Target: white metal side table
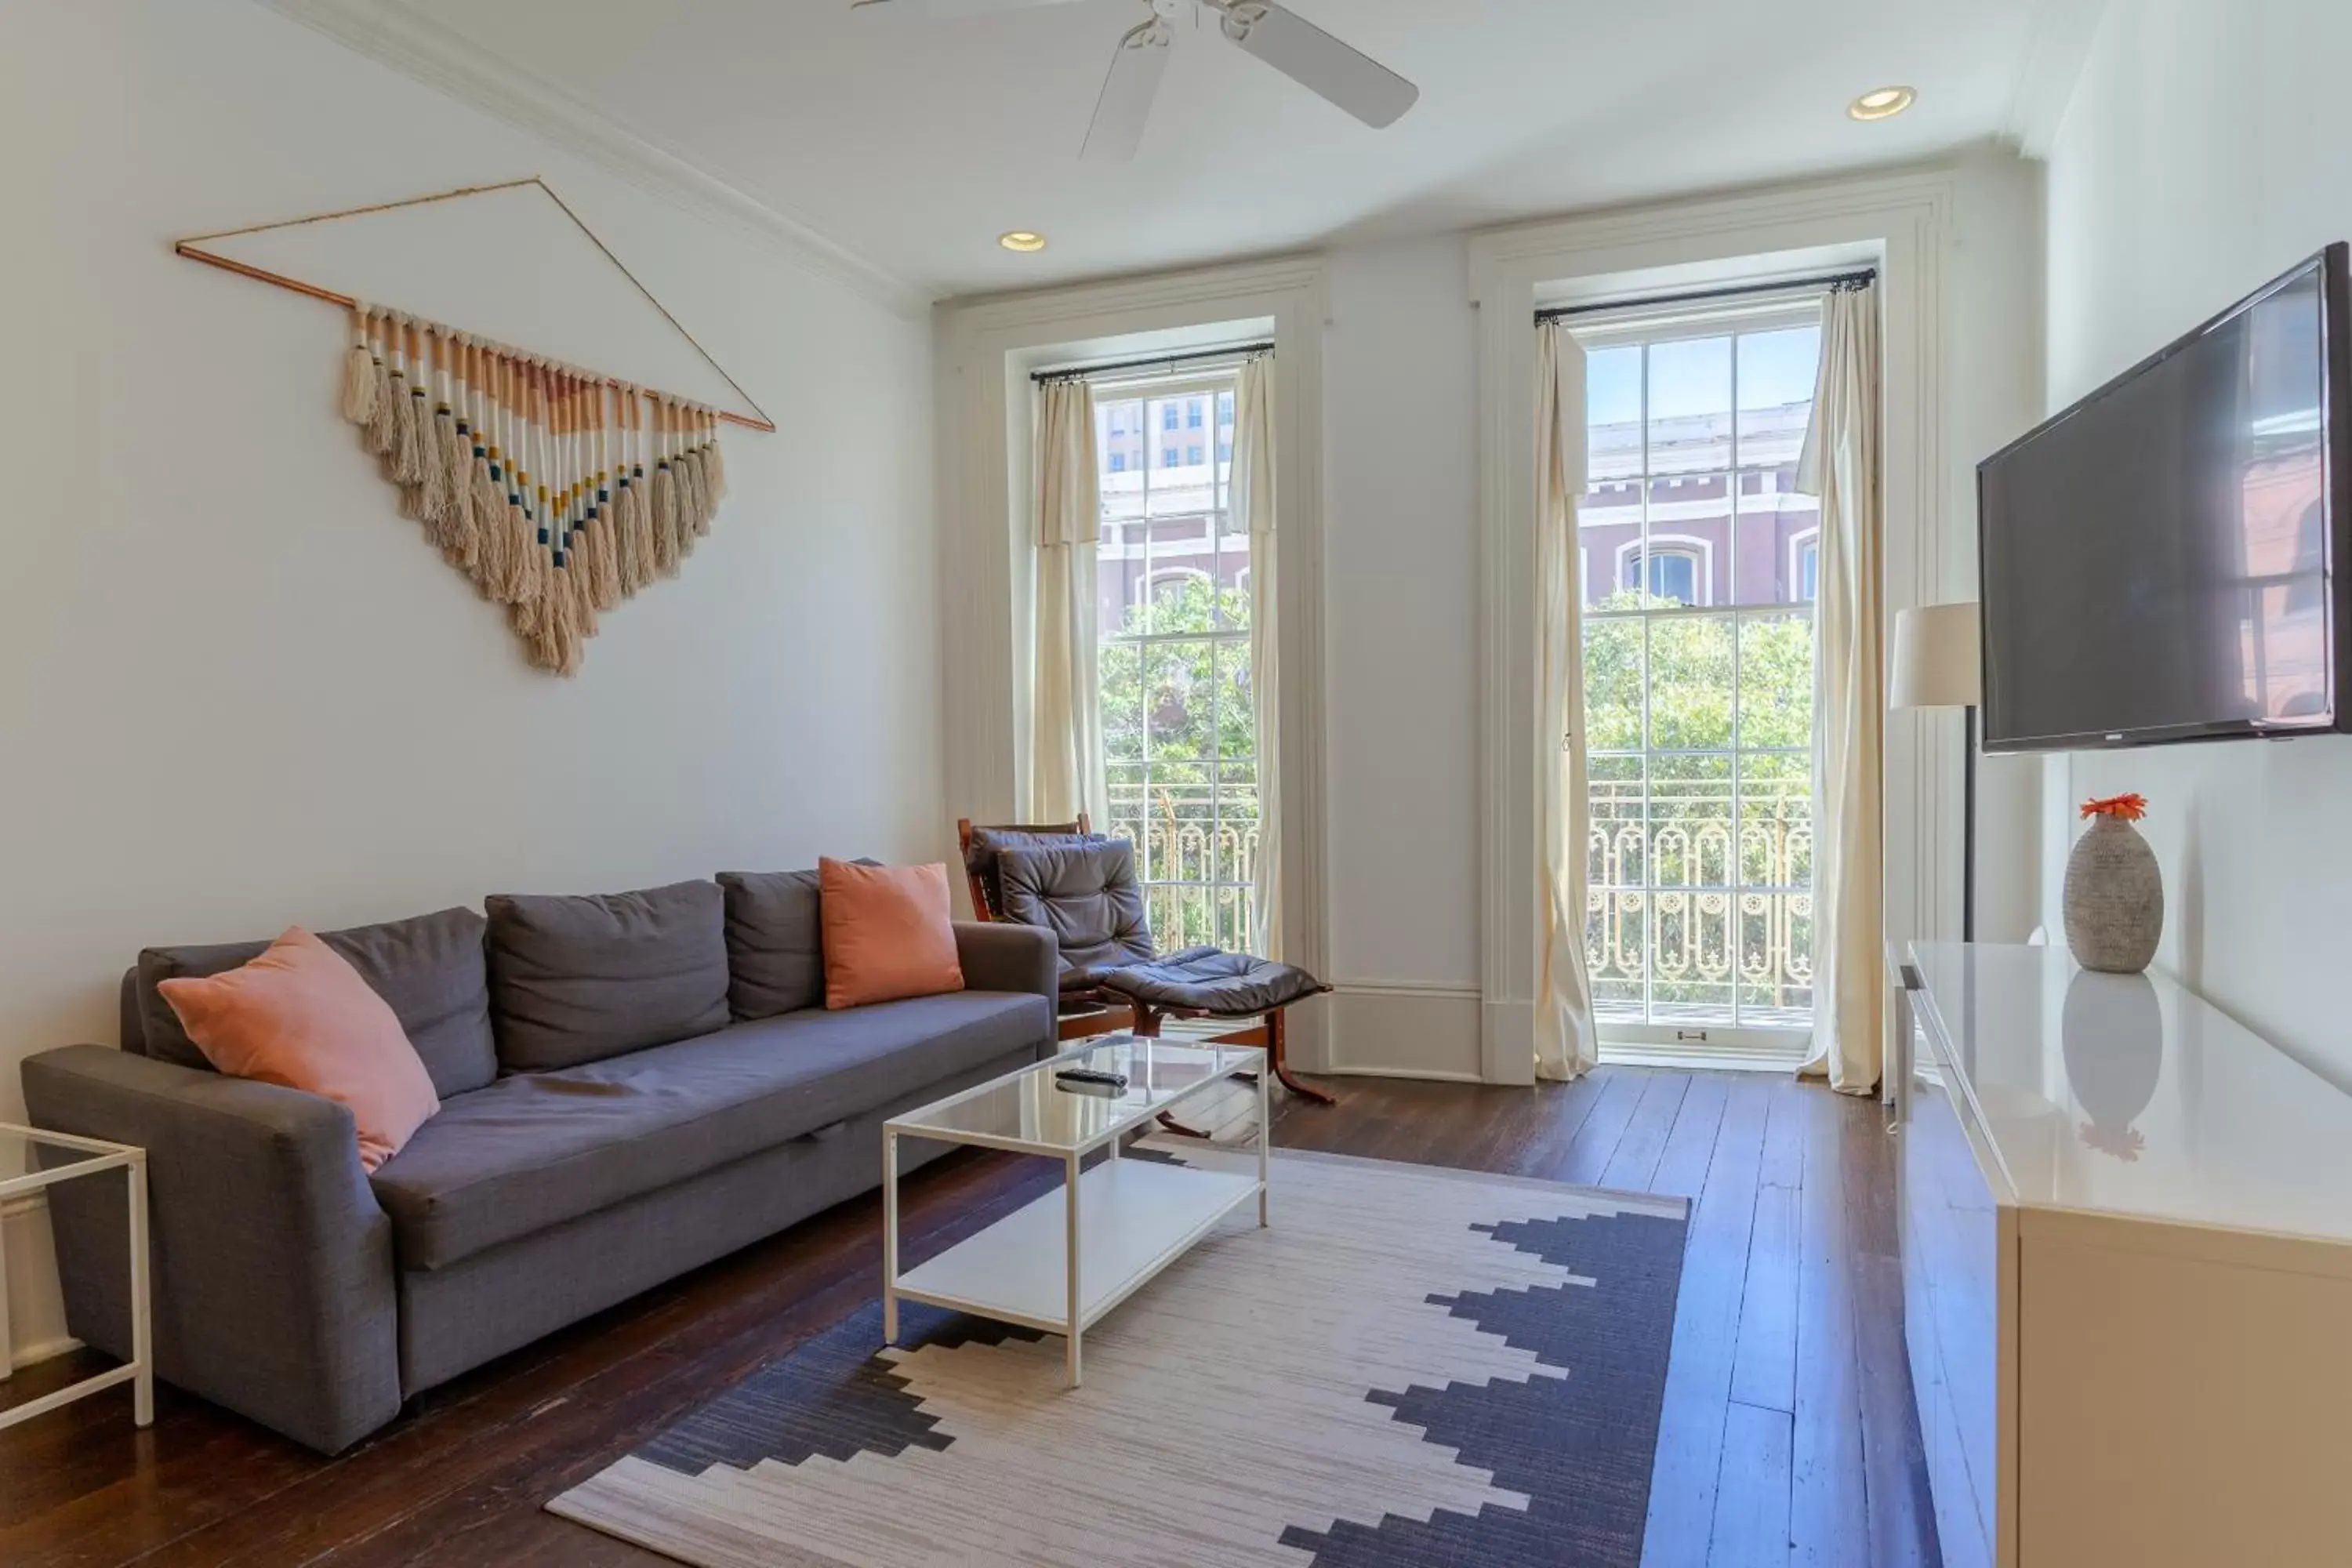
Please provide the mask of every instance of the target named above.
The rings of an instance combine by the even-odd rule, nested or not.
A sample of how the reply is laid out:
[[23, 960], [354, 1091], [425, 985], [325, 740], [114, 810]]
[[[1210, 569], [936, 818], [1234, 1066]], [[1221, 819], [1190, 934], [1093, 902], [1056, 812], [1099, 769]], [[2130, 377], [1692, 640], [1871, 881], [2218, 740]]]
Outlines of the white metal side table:
[[[127, 1363], [0, 1413], [0, 1429], [16, 1426], [83, 1397], [129, 1381], [134, 1384], [134, 1421], [138, 1427], [151, 1426], [153, 1417], [152, 1330], [149, 1288], [146, 1157], [143, 1149], [0, 1122], [0, 1202], [64, 1182], [118, 1169], [125, 1171], [128, 1210], [128, 1268], [133, 1355]], [[0, 1249], [0, 1378], [6, 1378], [9, 1335], [5, 1249]]]

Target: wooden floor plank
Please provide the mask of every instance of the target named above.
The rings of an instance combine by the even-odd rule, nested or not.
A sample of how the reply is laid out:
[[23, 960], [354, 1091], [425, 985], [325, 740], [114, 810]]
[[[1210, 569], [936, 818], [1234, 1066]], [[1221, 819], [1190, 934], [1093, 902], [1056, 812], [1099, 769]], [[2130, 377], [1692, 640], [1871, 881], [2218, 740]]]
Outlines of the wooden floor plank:
[[1646, 1069], [1616, 1068], [1593, 1076], [1601, 1079], [1600, 1092], [1591, 1110], [1556, 1165], [1543, 1173], [1556, 1180], [1579, 1184], [1598, 1184], [1655, 1074]]
[[1858, 1115], [1866, 1122], [1876, 1114], [1874, 1102], [1811, 1092], [1800, 1099], [1809, 1125], [1805, 1144], [1806, 1175], [1801, 1196], [1790, 1520], [1791, 1563], [1807, 1568], [1855, 1563], [1868, 1536], [1861, 1436], [1861, 1409], [1854, 1302], [1846, 1256], [1849, 1236], [1843, 1180], [1845, 1128]]
[[1731, 1398], [1747, 1404], [1790, 1412], [1794, 1410], [1800, 1274], [1800, 1188], [1759, 1182], [1748, 1255], [1746, 1279], [1735, 1352]]
[[1717, 1501], [1708, 1563], [1711, 1568], [1782, 1568], [1790, 1562], [1791, 1416], [1787, 1413], [1735, 1402], [1727, 1409], [1722, 1477]]
[[1868, 1562], [1889, 1568], [1941, 1568], [1904, 1334], [1894, 1142], [1876, 1106], [1850, 1104], [1840, 1128], [1840, 1184], [1847, 1209], [1846, 1264], [1853, 1287], [1864, 1479], [1869, 1534]]
[[1734, 1080], [1730, 1074], [1693, 1075], [1662, 1156], [1647, 1187], [1653, 1192], [1696, 1198], [1702, 1194]]
[[1769, 1084], [1761, 1079], [1728, 1081], [1705, 1183], [1693, 1210], [1678, 1302], [1674, 1352], [1669, 1366], [1644, 1543], [1644, 1568], [1703, 1568], [1710, 1550], [1717, 1491], [1723, 1456], [1731, 1378], [1759, 1173]]
[[1678, 1071], [1654, 1074], [1597, 1184], [1604, 1188], [1626, 1191], [1649, 1191], [1689, 1088], [1689, 1075]]
[[[1654, 1486], [1647, 1562], [1661, 1565], [1788, 1562], [1792, 1527], [1855, 1563], [1936, 1563], [1900, 1332], [1890, 1197], [1871, 1184], [1892, 1179], [1867, 1105], [1758, 1076], [1603, 1068], [1575, 1083], [1517, 1089], [1364, 1079], [1330, 1080], [1339, 1107], [1281, 1102], [1275, 1134], [1282, 1145], [1681, 1193], [1695, 1197]], [[0, 1561], [10, 1568], [278, 1563], [657, 1568], [666, 1561], [544, 1513], [545, 1500], [870, 1297], [878, 1263], [877, 1202], [869, 1196], [832, 1211], [425, 1395], [393, 1426], [328, 1461], [193, 1398], [162, 1390], [156, 1427], [135, 1435], [114, 1393], [0, 1436]], [[905, 1192], [909, 1256], [922, 1256], [1053, 1184], [1045, 1163], [975, 1153], [951, 1157], [911, 1178]], [[1868, 1537], [1841, 1542], [1822, 1529], [1859, 1530], [1842, 1502], [1858, 1472]], [[68, 1368], [29, 1368], [1, 1398], [23, 1398]], [[1834, 1256], [1839, 1291], [1800, 1268]], [[1843, 1384], [1829, 1346], [1839, 1323], [1848, 1328]], [[1734, 1399], [1735, 1382], [1781, 1405]], [[1805, 1436], [1807, 1414], [1836, 1430]]]

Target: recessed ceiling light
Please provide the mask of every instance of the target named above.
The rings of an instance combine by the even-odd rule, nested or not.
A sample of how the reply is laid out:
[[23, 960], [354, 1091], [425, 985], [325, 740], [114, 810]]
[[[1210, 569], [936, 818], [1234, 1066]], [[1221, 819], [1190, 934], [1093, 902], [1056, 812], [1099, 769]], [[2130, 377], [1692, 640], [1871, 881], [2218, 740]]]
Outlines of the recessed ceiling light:
[[1855, 99], [1849, 106], [1847, 112], [1854, 121], [1868, 121], [1887, 119], [1901, 113], [1912, 106], [1916, 99], [1916, 91], [1909, 86], [1887, 86], [1867, 92]]
[[998, 243], [1006, 250], [1022, 253], [1033, 253], [1045, 250], [1047, 241], [1042, 234], [1026, 230], [1013, 230], [1001, 235]]

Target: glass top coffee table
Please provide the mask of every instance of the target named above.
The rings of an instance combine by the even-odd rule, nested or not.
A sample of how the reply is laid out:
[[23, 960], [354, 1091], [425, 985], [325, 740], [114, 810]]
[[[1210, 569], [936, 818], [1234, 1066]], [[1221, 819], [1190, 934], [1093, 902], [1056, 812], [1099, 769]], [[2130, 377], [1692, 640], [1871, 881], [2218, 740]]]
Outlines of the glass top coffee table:
[[[1080, 1384], [1082, 1333], [1192, 1247], [1231, 1211], [1255, 1195], [1260, 1226], [1268, 1224], [1268, 1081], [1260, 1047], [1112, 1036], [1087, 1042], [1038, 1064], [892, 1119], [884, 1127], [885, 1256], [883, 1300], [885, 1342], [898, 1339], [898, 1300], [908, 1299], [1065, 1335], [1067, 1384]], [[1043, 1196], [901, 1276], [898, 1269], [898, 1142], [908, 1136], [1060, 1159], [1066, 1169], [1062, 1191]], [[1256, 1176], [1118, 1157], [1121, 1138], [1234, 1077], [1257, 1076], [1259, 1121]], [[1125, 1089], [1110, 1094], [1064, 1084], [1055, 1075], [1075, 1066], [1119, 1073], [1129, 1079]], [[1109, 1156], [1084, 1170], [1085, 1157], [1104, 1148]]]

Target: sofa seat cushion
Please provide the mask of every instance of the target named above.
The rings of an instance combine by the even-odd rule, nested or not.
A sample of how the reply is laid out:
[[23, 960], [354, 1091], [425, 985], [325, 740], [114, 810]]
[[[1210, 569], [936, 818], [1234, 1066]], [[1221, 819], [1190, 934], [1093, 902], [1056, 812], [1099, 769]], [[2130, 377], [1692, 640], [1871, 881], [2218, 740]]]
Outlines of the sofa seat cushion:
[[1055, 1024], [1043, 996], [967, 991], [842, 1012], [806, 1011], [734, 1026], [712, 1034], [559, 1071], [517, 1075], [453, 1100], [370, 1180], [393, 1225], [400, 1268], [434, 1268], [698, 1174], [795, 1138], [824, 1136], [852, 1118], [979, 1064], [1052, 1039]]

